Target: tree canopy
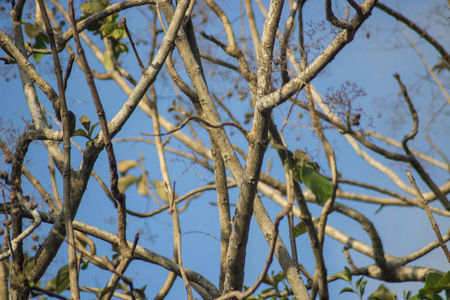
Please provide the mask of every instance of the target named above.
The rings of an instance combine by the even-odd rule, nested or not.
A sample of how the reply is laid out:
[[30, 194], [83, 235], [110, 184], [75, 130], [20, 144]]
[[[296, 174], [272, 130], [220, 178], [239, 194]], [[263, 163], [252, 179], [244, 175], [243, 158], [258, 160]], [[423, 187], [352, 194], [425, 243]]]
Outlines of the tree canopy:
[[449, 218], [450, 214], [449, 109], [450, 56], [447, 51], [450, 4], [427, 0], [385, 4], [374, 0], [357, 1], [275, 0], [270, 1], [156, 0], [28, 1], [0, 1], [0, 44], [2, 107], [0, 118], [2, 242], [0, 269], [0, 298], [121, 299], [247, 299], [336, 299], [340, 293], [359, 299], [442, 299], [450, 296]]

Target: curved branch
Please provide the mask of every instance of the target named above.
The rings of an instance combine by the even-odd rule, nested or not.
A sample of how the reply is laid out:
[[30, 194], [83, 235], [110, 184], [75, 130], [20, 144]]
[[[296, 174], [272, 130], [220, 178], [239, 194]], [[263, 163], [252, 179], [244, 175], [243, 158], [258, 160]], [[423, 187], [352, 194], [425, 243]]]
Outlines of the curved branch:
[[188, 124], [188, 122], [192, 120], [198, 122], [207, 127], [214, 128], [222, 128], [225, 126], [231, 126], [237, 128], [246, 138], [247, 136], [247, 131], [240, 126], [236, 124], [229, 122], [225, 122], [221, 124], [217, 125], [212, 124], [198, 117], [194, 116], [192, 116], [183, 121], [181, 125], [175, 129], [165, 133], [159, 133], [155, 134], [145, 133], [141, 132], [142, 135], [149, 136], [162, 136], [171, 134], [181, 129]]
[[345, 29], [339, 33], [323, 52], [304, 70], [295, 78], [290, 81], [281, 88], [274, 91], [260, 99], [257, 104], [256, 109], [262, 113], [270, 111], [276, 106], [280, 105], [293, 95], [297, 93], [304, 88], [305, 84], [308, 83], [320, 73], [348, 43], [352, 41], [355, 33], [365, 20], [370, 14], [376, 1], [374, 0], [368, 0], [362, 5], [363, 15], [361, 16], [356, 15], [350, 22], [352, 25], [352, 30]]
[[[181, 276], [179, 266], [171, 260], [139, 245], [136, 245], [133, 258], [141, 260], [158, 265], [170, 271], [174, 272], [179, 276]], [[113, 245], [118, 245], [119, 239], [117, 235], [108, 232], [87, 224], [77, 221], [73, 222], [74, 229], [112, 244]], [[195, 282], [203, 288], [213, 297], [218, 297], [220, 294], [217, 288], [210, 282], [199, 274], [184, 267], [184, 270], [189, 280]], [[56, 222], [58, 217], [52, 214], [41, 212], [37, 212], [43, 222], [53, 224]], [[24, 217], [31, 218], [31, 214], [23, 210]], [[128, 245], [132, 248], [133, 243], [128, 241]], [[4, 209], [0, 206], [0, 211]]]
[[413, 120], [413, 129], [412, 127], [411, 132], [404, 136], [402, 143], [403, 148], [407, 155], [411, 155], [411, 152], [407, 144], [408, 141], [411, 140], [417, 135], [418, 131], [418, 127], [419, 121], [417, 113], [411, 100], [409, 97], [406, 87], [405, 87], [400, 78], [400, 75], [396, 73], [394, 76], [398, 83], [402, 92], [404, 99], [407, 104], [411, 114], [411, 116]]
[[450, 64], [450, 56], [443, 46], [439, 43], [424, 30], [412, 21], [404, 16], [400, 13], [379, 2], [375, 3], [375, 7], [388, 14], [404, 24], [417, 33], [420, 37], [424, 39], [429, 43], [441, 54], [442, 58], [446, 61], [449, 66]]

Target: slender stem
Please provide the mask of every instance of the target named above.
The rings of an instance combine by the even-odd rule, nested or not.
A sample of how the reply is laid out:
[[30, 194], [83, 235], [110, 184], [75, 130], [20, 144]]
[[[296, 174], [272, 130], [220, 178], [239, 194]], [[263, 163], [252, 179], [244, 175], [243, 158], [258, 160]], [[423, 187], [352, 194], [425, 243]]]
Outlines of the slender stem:
[[434, 218], [427, 202], [424, 198], [421, 192], [416, 183], [414, 178], [409, 170], [406, 170], [407, 175], [410, 182], [420, 197], [424, 206], [426, 212], [430, 220], [431, 225], [434, 231], [442, 249], [447, 258], [447, 259], [450, 263], [450, 253], [444, 241], [440, 232], [439, 227]]
[[[75, 129], [75, 115], [67, 109], [67, 105], [65, 95], [67, 80], [63, 80], [62, 72], [53, 30], [51, 26], [43, 0], [37, 0], [47, 34], [49, 38], [58, 87], [60, 108], [60, 113], [62, 121], [63, 129], [64, 168], [63, 175], [63, 209], [61, 213], [64, 215], [67, 239], [68, 241], [68, 260], [71, 297], [76, 300], [80, 299], [78, 261], [77, 263], [75, 244], [75, 239], [72, 222], [75, 216], [72, 210], [71, 190], [71, 146], [70, 137], [73, 133]], [[68, 78], [70, 72], [66, 72]]]

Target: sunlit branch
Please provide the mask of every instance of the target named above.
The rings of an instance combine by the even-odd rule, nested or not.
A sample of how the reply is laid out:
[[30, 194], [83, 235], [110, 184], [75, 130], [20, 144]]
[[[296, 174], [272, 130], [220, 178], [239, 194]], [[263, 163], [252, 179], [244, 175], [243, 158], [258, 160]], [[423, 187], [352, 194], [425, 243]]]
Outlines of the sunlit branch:
[[400, 13], [380, 2], [375, 3], [375, 7], [390, 15], [407, 26], [411, 29], [415, 31], [420, 37], [424, 39], [434, 47], [441, 55], [446, 62], [450, 65], [450, 56], [443, 46], [439, 43], [424, 30], [415, 23]]
[[435, 81], [448, 103], [449, 105], [450, 103], [450, 97], [443, 85], [437, 76], [432, 68], [431, 68], [426, 60], [421, 53], [416, 45], [408, 34], [406, 30], [403, 31], [405, 36], [408, 40], [411, 46], [416, 52], [421, 59], [428, 71]]
[[[428, 135], [425, 134], [424, 136], [425, 138], [429, 143], [436, 151], [442, 158], [446, 163], [446, 168], [444, 167], [443, 169], [450, 171], [450, 162], [446, 156], [442, 152], [435, 144]], [[413, 152], [415, 155], [421, 157], [419, 158], [423, 158], [421, 156], [416, 154]]]
[[400, 87], [404, 99], [407, 104], [411, 114], [411, 116], [413, 120], [413, 127], [411, 130], [411, 132], [405, 135], [402, 141], [402, 145], [404, 150], [409, 156], [411, 153], [407, 145], [407, 141], [411, 140], [417, 135], [418, 131], [418, 127], [419, 121], [418, 117], [417, 112], [414, 107], [409, 96], [406, 88], [402, 82], [399, 74], [394, 74], [394, 77], [397, 81]]
[[[294, 182], [294, 194], [297, 204], [300, 209], [300, 213], [298, 216], [305, 224], [316, 264], [316, 270], [320, 270], [314, 274], [320, 276], [321, 272], [326, 275], [326, 268], [323, 255], [322, 244], [319, 240], [316, 228], [313, 222], [311, 214], [306, 202], [305, 196], [298, 182]], [[274, 124], [272, 122], [269, 126], [270, 136], [273, 141], [272, 143], [281, 144], [283, 143], [279, 134]], [[277, 149], [278, 155], [285, 169], [289, 166], [285, 162], [289, 162], [292, 158], [288, 156], [289, 152], [284, 149]], [[324, 280], [326, 276], [321, 280], [317, 279], [320, 285], [320, 292], [324, 294], [328, 294], [328, 288]]]
[[[450, 170], [450, 163], [447, 164], [447, 165], [436, 159], [416, 150], [412, 149], [410, 148], [411, 153], [423, 160], [428, 162], [445, 170]], [[401, 143], [394, 139], [383, 135], [379, 133], [371, 131], [366, 131], [365, 134], [372, 136], [376, 138], [385, 142], [389, 145], [392, 145], [398, 148], [402, 148], [402, 147]], [[424, 135], [425, 138], [427, 138], [427, 135]]]
[[[353, 30], [353, 26], [349, 22], [342, 20], [337, 19], [332, 10], [331, 5], [331, 0], [325, 0], [326, 18], [332, 25], [338, 28], [350, 30]], [[360, 14], [358, 15], [362, 15], [362, 11], [363, 10], [359, 9]]]
[[414, 178], [408, 169], [406, 172], [408, 176], [408, 178], [411, 184], [414, 188], [419, 196], [430, 220], [431, 225], [436, 235], [442, 249], [446, 256], [448, 261], [450, 262], [450, 253], [444, 241], [440, 232], [439, 227], [434, 218], [428, 205], [419, 188], [416, 183]]
[[286, 180], [291, 183], [288, 187], [288, 205], [285, 206], [282, 211], [278, 213], [274, 221], [272, 235], [269, 237], [270, 241], [270, 248], [262, 271], [258, 277], [257, 281], [243, 293], [239, 291], [232, 291], [228, 293], [217, 299], [218, 300], [223, 300], [235, 297], [238, 299], [245, 299], [249, 296], [253, 294], [263, 281], [272, 262], [275, 249], [276, 241], [278, 237], [279, 233], [278, 229], [281, 220], [292, 210], [294, 203], [293, 186], [292, 169], [288, 169], [285, 171], [286, 175]]
[[362, 5], [363, 15], [361, 16], [355, 16], [349, 23], [353, 25], [351, 30], [343, 29], [317, 58], [302, 72], [296, 77], [280, 88], [263, 97], [258, 103], [256, 109], [262, 112], [266, 112], [283, 103], [290, 97], [298, 92], [309, 82], [319, 74], [331, 61], [345, 46], [347, 44], [352, 41], [356, 31], [369, 16], [372, 9], [376, 1], [372, 0], [368, 0]]
[[[30, 182], [36, 189], [49, 207], [51, 209], [55, 211], [57, 213], [58, 209], [50, 195], [47, 192], [36, 177], [28, 170], [26, 166], [22, 165], [22, 172], [23, 174]], [[14, 157], [14, 155], [4, 142], [0, 139], [0, 148], [7, 158], [11, 161], [13, 161]], [[60, 132], [58, 132], [58, 135], [63, 134]]]
[[[124, 10], [132, 7], [146, 5], [150, 4], [154, 4], [157, 2], [154, 0], [126, 0], [111, 5], [107, 7], [99, 12], [77, 23], [76, 26], [78, 33], [83, 31], [90, 26], [107, 17], [113, 14]], [[73, 29], [71, 28], [63, 34], [58, 42], [58, 52], [62, 51], [67, 42], [73, 38]], [[33, 53], [51, 53], [51, 51], [46, 49], [33, 49]], [[53, 0], [52, 3], [55, 4]]]
[[[137, 245], [133, 255], [134, 255], [134, 259], [142, 260], [154, 264], [158, 265], [170, 271], [174, 272], [180, 277], [180, 273], [179, 266], [171, 260], [141, 246]], [[78, 221], [73, 221], [74, 229], [102, 240], [117, 246], [119, 242], [117, 235]], [[206, 290], [212, 297], [218, 297], [219, 293], [216, 287], [206, 279], [199, 274], [195, 272], [185, 268], [186, 274], [189, 280], [198, 284]], [[53, 224], [57, 218], [55, 215], [42, 212], [38, 212], [42, 222]], [[23, 211], [24, 217], [31, 218], [31, 214], [26, 211]], [[133, 247], [133, 243], [128, 241], [129, 248]], [[0, 206], [0, 212], [3, 211], [3, 206]]]
[[[227, 262], [228, 250], [232, 228], [230, 208], [230, 200], [228, 190], [225, 165], [223, 159], [218, 151], [213, 151], [214, 172], [217, 192], [217, 203], [219, 215], [219, 219], [221, 234], [220, 266], [219, 281], [219, 289], [222, 294], [224, 288], [224, 284], [227, 267]], [[213, 147], [217, 150], [217, 144]]]
[[[436, 196], [444, 207], [446, 209], [450, 211], [450, 202], [431, 178], [417, 159], [414, 155], [412, 155], [407, 145], [407, 140], [414, 138], [417, 133], [418, 129], [418, 122], [419, 122], [416, 110], [409, 97], [405, 87], [401, 81], [399, 75], [393, 76], [396, 78], [399, 84], [402, 91], [403, 96], [408, 105], [413, 121], [413, 128], [409, 134], [405, 135], [402, 141], [402, 145], [405, 152], [408, 156], [410, 158], [410, 162], [413, 167], [418, 173], [422, 179], [430, 188], [436, 195]], [[426, 205], [424, 209], [427, 209]]]
[[41, 76], [32, 66], [24, 55], [20, 51], [12, 42], [6, 33], [0, 29], [0, 45], [2, 49], [3, 49], [12, 55], [16, 61], [20, 69], [25, 72], [31, 79], [44, 93], [50, 101], [53, 107], [56, 116], [60, 119], [60, 111], [59, 104], [58, 95], [50, 85], [48, 82], [44, 80]]
[[290, 80], [288, 72], [288, 67], [286, 59], [286, 53], [288, 46], [288, 42], [294, 29], [294, 19], [298, 9], [302, 9], [301, 0], [293, 1], [288, 19], [286, 22], [285, 30], [283, 36], [281, 40], [280, 51], [280, 70], [283, 84], [286, 84]]
[[[58, 87], [60, 110], [60, 114], [63, 130], [64, 167], [63, 174], [63, 212], [65, 225], [68, 242], [68, 262], [70, 282], [71, 297], [76, 300], [80, 299], [78, 261], [77, 263], [76, 251], [74, 247], [75, 239], [72, 222], [75, 216], [72, 210], [72, 201], [71, 170], [71, 148], [70, 137], [75, 130], [75, 124], [76, 122], [74, 112], [68, 111], [65, 94], [66, 85], [67, 81], [63, 77], [53, 30], [51, 26], [43, 0], [38, 0], [37, 3], [39, 6], [41, 14], [49, 40]], [[69, 60], [69, 66], [71, 66], [73, 58]], [[67, 79], [70, 72], [66, 72]]]

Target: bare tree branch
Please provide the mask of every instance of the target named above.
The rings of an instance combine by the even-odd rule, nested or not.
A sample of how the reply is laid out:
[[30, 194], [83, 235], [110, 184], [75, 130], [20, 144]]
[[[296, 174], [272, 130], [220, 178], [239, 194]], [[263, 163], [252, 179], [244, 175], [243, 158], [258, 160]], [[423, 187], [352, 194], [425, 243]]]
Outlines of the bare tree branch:
[[422, 204], [424, 205], [425, 209], [430, 220], [431, 225], [436, 235], [442, 249], [446, 256], [448, 261], [450, 262], [450, 253], [443, 239], [438, 226], [434, 218], [428, 205], [416, 183], [414, 178], [408, 169], [406, 172], [410, 181], [412, 185], [415, 189], [422, 200]]

